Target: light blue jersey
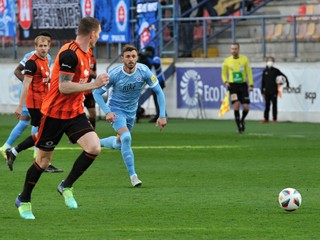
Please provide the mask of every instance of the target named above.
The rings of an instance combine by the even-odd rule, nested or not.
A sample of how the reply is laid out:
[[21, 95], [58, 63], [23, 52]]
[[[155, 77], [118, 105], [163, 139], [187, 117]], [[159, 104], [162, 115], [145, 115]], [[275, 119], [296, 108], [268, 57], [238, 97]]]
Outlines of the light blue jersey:
[[101, 88], [106, 92], [110, 87], [110, 95], [107, 104], [112, 112], [116, 113], [120, 111], [125, 113], [128, 118], [135, 118], [136, 112], [138, 106], [138, 102], [140, 95], [146, 84], [147, 84], [152, 88], [158, 85], [158, 81], [154, 74], [150, 70], [147, 66], [143, 64], [137, 63], [135, 72], [131, 74], [126, 73], [123, 69], [123, 64], [116, 67], [112, 69], [109, 73], [110, 76], [109, 83]]

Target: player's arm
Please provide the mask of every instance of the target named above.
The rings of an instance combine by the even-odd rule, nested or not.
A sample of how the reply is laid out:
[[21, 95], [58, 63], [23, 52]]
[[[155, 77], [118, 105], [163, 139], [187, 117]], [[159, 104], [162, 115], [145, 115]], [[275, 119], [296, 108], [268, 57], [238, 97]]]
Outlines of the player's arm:
[[73, 82], [74, 75], [78, 63], [78, 59], [74, 51], [69, 50], [65, 50], [67, 51], [62, 52], [59, 57], [60, 66], [59, 81], [59, 91], [64, 94], [70, 94], [79, 92], [83, 92], [99, 88], [107, 84], [109, 79], [109, 75], [107, 73], [103, 73], [98, 76], [96, 80], [89, 83], [83, 83]]
[[254, 84], [252, 71], [251, 67], [249, 63], [249, 59], [248, 58], [245, 66], [246, 72], [248, 79], [249, 87], [253, 88]]
[[106, 115], [110, 112], [111, 112], [110, 108], [107, 106], [103, 97], [103, 95], [106, 91], [107, 90], [103, 87], [101, 88], [96, 89], [92, 92], [93, 94], [93, 96], [96, 102]]
[[221, 74], [222, 80], [225, 84], [226, 83], [228, 82], [228, 66], [226, 60], [225, 60], [222, 66]]
[[21, 63], [15, 68], [14, 73], [14, 75], [22, 82], [24, 79], [24, 75], [22, 73], [23, 69], [24, 71], [24, 67]]
[[159, 107], [159, 112], [160, 110], [159, 116], [160, 118], [164, 118], [166, 117], [166, 113], [165, 106], [166, 105], [165, 101], [165, 97], [163, 91], [158, 83], [156, 86], [151, 89], [156, 93], [156, 94]]
[[33, 79], [33, 76], [37, 69], [37, 67], [34, 61], [32, 60], [30, 60], [26, 62], [25, 71], [23, 82], [23, 86], [21, 92], [19, 103], [19, 104], [15, 112], [16, 116], [19, 118], [21, 115], [23, 106], [26, 101], [27, 94], [28, 92], [29, 86]]
[[284, 74], [278, 69], [279, 73], [276, 75], [281, 75], [285, 77], [286, 81], [286, 88], [287, 88], [291, 87], [289, 86], [289, 82], [287, 76]]

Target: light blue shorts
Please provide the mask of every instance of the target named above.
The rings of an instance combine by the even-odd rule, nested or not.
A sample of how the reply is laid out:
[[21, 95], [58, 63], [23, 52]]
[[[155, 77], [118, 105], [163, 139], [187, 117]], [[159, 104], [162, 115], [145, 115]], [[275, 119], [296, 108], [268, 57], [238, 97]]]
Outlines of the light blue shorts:
[[131, 133], [131, 131], [134, 125], [135, 119], [136, 118], [127, 117], [125, 113], [121, 112], [113, 112], [118, 116], [113, 123], [111, 123], [115, 131], [117, 131], [123, 127], [127, 127]]

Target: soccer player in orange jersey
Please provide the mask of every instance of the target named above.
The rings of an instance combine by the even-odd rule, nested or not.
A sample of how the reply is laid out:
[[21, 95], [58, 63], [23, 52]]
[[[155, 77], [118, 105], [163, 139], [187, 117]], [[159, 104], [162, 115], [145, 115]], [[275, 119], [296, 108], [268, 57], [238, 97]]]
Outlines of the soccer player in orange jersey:
[[36, 146], [39, 150], [35, 162], [31, 165], [26, 174], [23, 190], [18, 196], [15, 202], [21, 217], [25, 219], [36, 219], [32, 212], [31, 201], [31, 195], [34, 188], [41, 176], [43, 172], [49, 164], [53, 155], [54, 149], [60, 141], [63, 135], [66, 134], [72, 143], [78, 143], [83, 150], [75, 161], [69, 174], [58, 186], [58, 192], [64, 197], [64, 201], [68, 208], [77, 209], [78, 205], [73, 195], [73, 185], [78, 178], [84, 173], [101, 151], [99, 138], [85, 115], [83, 106], [84, 92], [101, 87], [107, 84], [110, 76], [106, 73], [99, 74], [94, 82], [87, 83], [90, 70], [90, 60], [89, 50], [94, 47], [99, 37], [101, 30], [100, 24], [97, 19], [90, 17], [82, 18], [78, 26], [78, 33], [76, 39], [64, 45], [57, 54], [52, 72], [50, 84], [50, 89], [43, 102], [41, 109], [43, 116], [40, 124]]
[[[29, 57], [26, 63], [24, 71], [24, 76], [23, 85], [20, 97], [20, 101], [18, 106], [15, 112], [17, 118], [20, 118], [23, 111], [23, 106], [26, 102], [26, 106], [31, 117], [31, 125], [35, 127], [39, 127], [42, 114], [41, 114], [40, 110], [42, 103], [43, 99], [48, 92], [49, 85], [50, 79], [50, 73], [49, 64], [47, 56], [48, 52], [50, 48], [50, 42], [46, 36], [39, 36], [35, 38], [35, 53]], [[13, 169], [13, 164], [16, 157], [19, 152], [28, 148], [34, 146], [37, 134], [32, 134], [17, 146], [11, 149], [6, 150], [8, 168], [12, 171]]]

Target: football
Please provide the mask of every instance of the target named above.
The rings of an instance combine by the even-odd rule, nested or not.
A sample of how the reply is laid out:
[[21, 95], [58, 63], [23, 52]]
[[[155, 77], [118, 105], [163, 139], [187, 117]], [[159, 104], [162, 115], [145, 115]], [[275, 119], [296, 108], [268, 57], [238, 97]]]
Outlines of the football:
[[284, 84], [286, 82], [286, 78], [282, 75], [278, 75], [276, 78], [276, 83], [280, 85]]
[[302, 200], [301, 194], [295, 189], [293, 188], [284, 188], [279, 194], [278, 200], [281, 208], [287, 211], [294, 211], [298, 209], [301, 206]]

